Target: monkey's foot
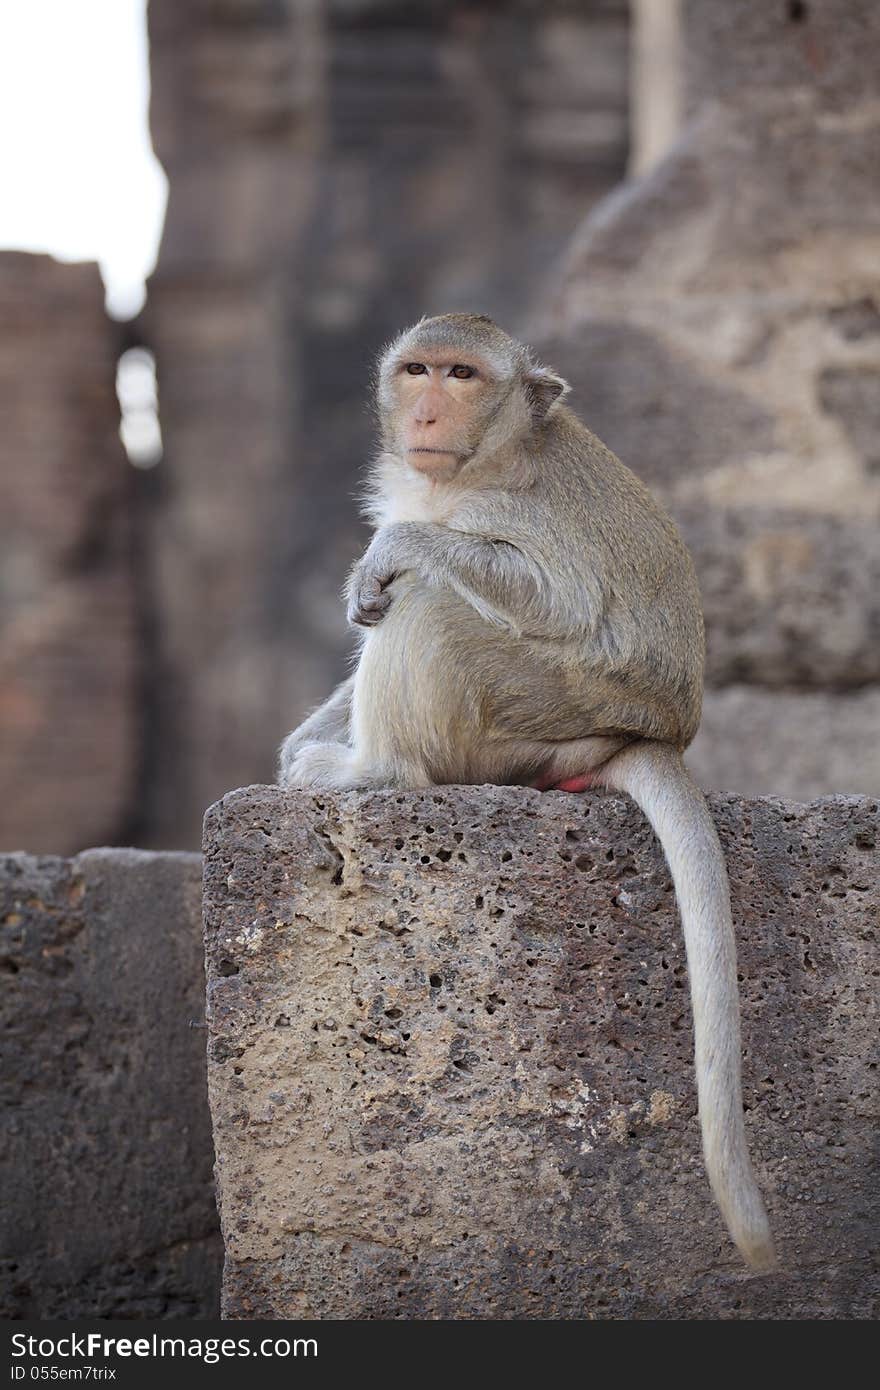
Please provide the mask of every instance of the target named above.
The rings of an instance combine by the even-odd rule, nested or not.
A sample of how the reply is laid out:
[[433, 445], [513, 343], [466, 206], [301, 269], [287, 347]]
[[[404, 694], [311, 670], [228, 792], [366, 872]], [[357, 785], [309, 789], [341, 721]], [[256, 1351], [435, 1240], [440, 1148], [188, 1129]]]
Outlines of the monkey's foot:
[[304, 743], [298, 750], [284, 773], [283, 785], [308, 790], [337, 790], [357, 786], [360, 781], [355, 771], [353, 748], [335, 741]]

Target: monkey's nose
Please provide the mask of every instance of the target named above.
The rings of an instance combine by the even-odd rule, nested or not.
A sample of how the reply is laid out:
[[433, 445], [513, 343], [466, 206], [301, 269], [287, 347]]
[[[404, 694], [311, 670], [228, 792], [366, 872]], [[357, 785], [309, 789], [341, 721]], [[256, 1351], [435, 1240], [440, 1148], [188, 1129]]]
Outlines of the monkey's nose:
[[441, 394], [435, 389], [428, 389], [420, 393], [413, 404], [413, 421], [419, 427], [431, 426], [437, 423], [441, 412], [443, 403]]

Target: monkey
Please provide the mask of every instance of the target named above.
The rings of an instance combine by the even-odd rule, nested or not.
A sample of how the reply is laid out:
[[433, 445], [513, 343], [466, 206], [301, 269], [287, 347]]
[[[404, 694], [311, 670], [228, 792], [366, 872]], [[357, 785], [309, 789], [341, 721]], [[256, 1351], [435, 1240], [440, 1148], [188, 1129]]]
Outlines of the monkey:
[[576, 792], [602, 787], [629, 794], [650, 821], [667, 859], [682, 919], [693, 1006], [696, 1079], [704, 1158], [710, 1185], [734, 1242], [751, 1268], [765, 1272], [777, 1266], [772, 1235], [749, 1157], [743, 1117], [738, 983], [729, 887], [723, 852], [705, 801], [681, 760], [701, 720], [704, 656], [703, 612], [693, 563], [676, 527], [647, 488], [565, 405], [569, 384], [484, 315], [452, 313], [422, 319], [385, 348], [375, 387], [382, 446], [369, 474], [364, 507], [375, 533], [346, 581], [347, 618], [360, 637], [354, 672], [281, 746], [279, 783], [312, 791], [375, 786], [421, 788], [439, 784], [501, 784]]

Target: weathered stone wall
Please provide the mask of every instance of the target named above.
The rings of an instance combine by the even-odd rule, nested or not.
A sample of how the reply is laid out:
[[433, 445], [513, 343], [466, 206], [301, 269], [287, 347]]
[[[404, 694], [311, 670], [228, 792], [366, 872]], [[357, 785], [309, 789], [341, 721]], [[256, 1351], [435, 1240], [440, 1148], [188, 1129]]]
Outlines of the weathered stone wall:
[[216, 1318], [222, 1253], [213, 1194], [211, 1134], [205, 1083], [204, 978], [200, 923], [201, 865], [197, 855], [95, 849], [73, 858], [0, 857], [0, 1033], [3, 1037], [0, 1244], [0, 1315], [7, 1318]]
[[[698, 745], [692, 763], [703, 784], [751, 793], [787, 790], [803, 798], [820, 789], [876, 792], [880, 786], [880, 747], [876, 714], [880, 680], [880, 586], [878, 428], [880, 417], [880, 190], [875, 168], [880, 121], [880, 83], [874, 58], [880, 38], [880, 10], [868, 0], [832, 0], [800, 5], [685, 0], [681, 7], [686, 123], [670, 155], [646, 177], [622, 187], [587, 219], [569, 251], [558, 285], [539, 307], [538, 333], [547, 354], [574, 382], [573, 404], [596, 430], [671, 506], [695, 555], [706, 604], [708, 651], [707, 726], [721, 727], [741, 753], [737, 762], [719, 739]], [[817, 754], [815, 737], [794, 748], [792, 729], [808, 730], [820, 696], [842, 693], [838, 716], [820, 720], [834, 746]]]
[[868, 1318], [880, 1312], [877, 1156], [877, 801], [841, 796], [808, 806], [716, 796], [711, 804], [729, 860], [742, 980], [746, 1120], [783, 1267], [774, 1277], [749, 1276], [724, 1231], [703, 1172], [696, 1115], [685, 955], [663, 858], [642, 816], [622, 798], [484, 787], [312, 797], [253, 786], [226, 796], [207, 816], [205, 921], [208, 969], [209, 1081], [226, 1258], [223, 1301], [226, 1317], [533, 1318]]
[[4, 252], [0, 254], [0, 410], [3, 456], [0, 472], [0, 762], [0, 848], [62, 852], [116, 836], [129, 817], [137, 769], [139, 728], [136, 692], [138, 677], [138, 614], [132, 574], [130, 476], [118, 434], [119, 418], [114, 389], [118, 332], [104, 314], [102, 285], [95, 265], [61, 265], [44, 256]]
[[164, 447], [155, 517], [160, 680], [155, 684], [154, 765], [147, 793], [148, 843], [196, 844], [204, 806], [232, 785], [273, 776], [276, 745], [341, 676], [350, 640], [338, 594], [347, 566], [364, 543], [352, 494], [372, 446], [373, 428], [367, 403], [372, 362], [383, 341], [425, 311], [473, 306], [515, 321], [590, 206], [622, 177], [627, 153], [627, 7], [624, 0], [573, 0], [405, 4], [397, 0], [290, 0], [272, 5], [151, 0], [152, 124], [156, 147], [170, 180], [168, 219], [144, 326], [157, 354]]
[[222, 788], [270, 770], [284, 706], [279, 666], [288, 606], [298, 609], [301, 602], [282, 576], [287, 539], [285, 527], [302, 484], [294, 444], [298, 367], [295, 265], [313, 200], [323, 75], [319, 6], [307, 1], [258, 6], [239, 0], [222, 5], [152, 0], [148, 10], [152, 78], [151, 125], [156, 151], [169, 177], [170, 195], [158, 268], [150, 283], [145, 332], [156, 355], [164, 458], [159, 467], [152, 530], [158, 675], [153, 710], [153, 759], [146, 788], [146, 843], [196, 847], [203, 808]]

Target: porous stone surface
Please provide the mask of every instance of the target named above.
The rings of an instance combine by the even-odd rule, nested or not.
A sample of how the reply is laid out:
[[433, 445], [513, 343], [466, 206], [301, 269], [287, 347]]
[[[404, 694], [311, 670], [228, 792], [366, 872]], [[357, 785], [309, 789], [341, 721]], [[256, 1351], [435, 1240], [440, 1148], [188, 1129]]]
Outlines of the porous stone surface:
[[780, 1250], [782, 1272], [765, 1278], [748, 1274], [723, 1230], [703, 1173], [696, 1116], [685, 956], [663, 857], [642, 815], [624, 798], [487, 787], [311, 796], [252, 786], [230, 794], [206, 814], [205, 870], [210, 1092], [226, 1258], [223, 1303], [227, 1318], [867, 1318], [878, 1310], [877, 1057], [877, 801], [841, 796], [807, 806], [715, 795], [710, 802], [728, 856], [742, 978], [746, 1124]]
[[194, 855], [94, 849], [72, 859], [0, 856], [0, 1032], [3, 1038], [0, 1242], [0, 1316], [17, 1319], [132, 1318], [209, 1318], [217, 1315], [222, 1250], [213, 1195], [211, 1134], [205, 1082], [204, 983], [200, 925], [200, 858]]

